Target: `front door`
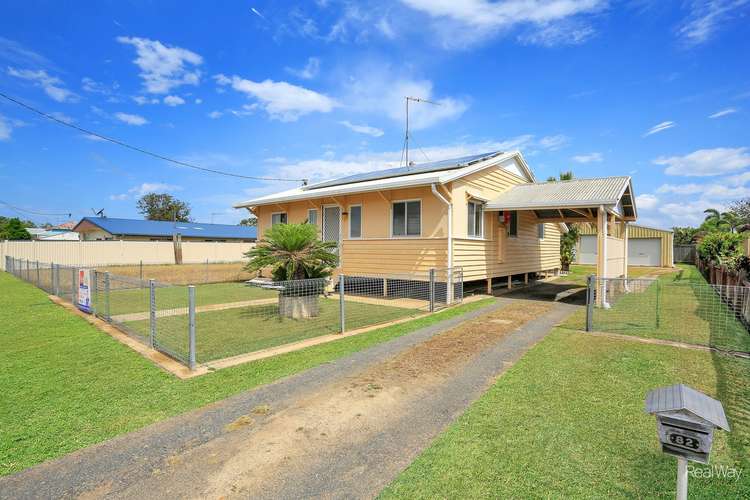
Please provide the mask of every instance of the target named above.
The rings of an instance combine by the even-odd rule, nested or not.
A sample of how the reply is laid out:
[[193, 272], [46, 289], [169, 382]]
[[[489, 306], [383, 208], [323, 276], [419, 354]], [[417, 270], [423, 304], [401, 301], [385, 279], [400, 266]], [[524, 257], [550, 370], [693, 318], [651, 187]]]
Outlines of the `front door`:
[[341, 214], [339, 206], [325, 206], [323, 209], [323, 222], [322, 237], [323, 241], [333, 241], [337, 243], [337, 253], [340, 242], [340, 224]]

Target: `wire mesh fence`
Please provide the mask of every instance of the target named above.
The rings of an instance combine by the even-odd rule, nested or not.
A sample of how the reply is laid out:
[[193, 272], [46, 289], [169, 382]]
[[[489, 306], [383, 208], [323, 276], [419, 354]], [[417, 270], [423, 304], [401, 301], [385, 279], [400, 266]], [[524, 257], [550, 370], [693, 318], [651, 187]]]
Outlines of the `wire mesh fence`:
[[[336, 334], [426, 314], [463, 300], [463, 274], [461, 268], [443, 268], [420, 274], [369, 276], [340, 275], [335, 279], [328, 278], [285, 281], [255, 279], [240, 283], [211, 283], [196, 285], [176, 285], [155, 280], [91, 270], [91, 311], [123, 332], [192, 368], [198, 363], [204, 363], [297, 342], [327, 334]], [[79, 283], [78, 268], [10, 261], [6, 263], [13, 274], [71, 302], [76, 304]]]
[[680, 341], [745, 352], [750, 351], [750, 287], [726, 285], [712, 285], [701, 279], [681, 279], [661, 279], [589, 278], [587, 301], [586, 330], [601, 331]]

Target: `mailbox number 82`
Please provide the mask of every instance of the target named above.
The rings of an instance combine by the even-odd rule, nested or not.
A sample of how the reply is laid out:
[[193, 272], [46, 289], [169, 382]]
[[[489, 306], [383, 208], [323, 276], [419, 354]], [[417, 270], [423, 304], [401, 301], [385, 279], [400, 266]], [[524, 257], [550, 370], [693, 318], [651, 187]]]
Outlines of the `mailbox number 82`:
[[671, 443], [676, 445], [682, 447], [693, 449], [698, 449], [700, 445], [698, 439], [691, 437], [685, 436], [678, 434], [670, 434], [669, 439]]

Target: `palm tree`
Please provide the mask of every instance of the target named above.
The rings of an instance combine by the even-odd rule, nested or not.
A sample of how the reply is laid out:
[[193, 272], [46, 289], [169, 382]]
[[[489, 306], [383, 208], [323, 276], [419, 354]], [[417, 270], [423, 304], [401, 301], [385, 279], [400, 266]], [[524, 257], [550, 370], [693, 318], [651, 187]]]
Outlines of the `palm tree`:
[[[562, 271], [568, 271], [573, 260], [576, 245], [580, 236], [580, 231], [576, 223], [567, 223], [568, 231], [560, 236], [560, 252]], [[563, 172], [559, 172], [559, 181], [567, 181], [575, 179], [572, 170]], [[558, 178], [551, 176], [546, 180], [549, 182], [557, 182]]]
[[713, 226], [717, 229], [727, 228], [730, 232], [735, 233], [742, 224], [742, 220], [734, 213], [730, 211], [722, 212], [714, 208], [710, 208], [703, 211], [706, 215], [705, 222]]
[[325, 242], [318, 239], [317, 228], [311, 224], [303, 224], [276, 224], [265, 232], [264, 237], [256, 246], [245, 254], [250, 260], [246, 267], [248, 271], [260, 273], [263, 269], [270, 269], [274, 281], [273, 288], [279, 290], [279, 316], [295, 319], [303, 319], [320, 315], [319, 297], [325, 289], [325, 280], [315, 278], [329, 277], [339, 258], [334, 252], [337, 242]]
[[270, 268], [274, 281], [282, 281], [329, 277], [339, 258], [334, 252], [337, 242], [327, 242], [319, 240], [316, 227], [309, 224], [276, 224], [266, 231], [262, 240], [252, 249], [245, 254], [250, 260], [246, 267], [249, 272], [256, 272]]

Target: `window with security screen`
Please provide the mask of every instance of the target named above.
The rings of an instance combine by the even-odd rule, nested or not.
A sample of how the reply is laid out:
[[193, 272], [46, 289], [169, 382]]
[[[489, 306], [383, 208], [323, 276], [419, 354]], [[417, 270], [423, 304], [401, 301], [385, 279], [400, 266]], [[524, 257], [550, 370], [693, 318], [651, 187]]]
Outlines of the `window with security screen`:
[[394, 202], [392, 205], [392, 236], [396, 237], [407, 236], [421, 236], [421, 201], [415, 200], [413, 201], [408, 201]]

